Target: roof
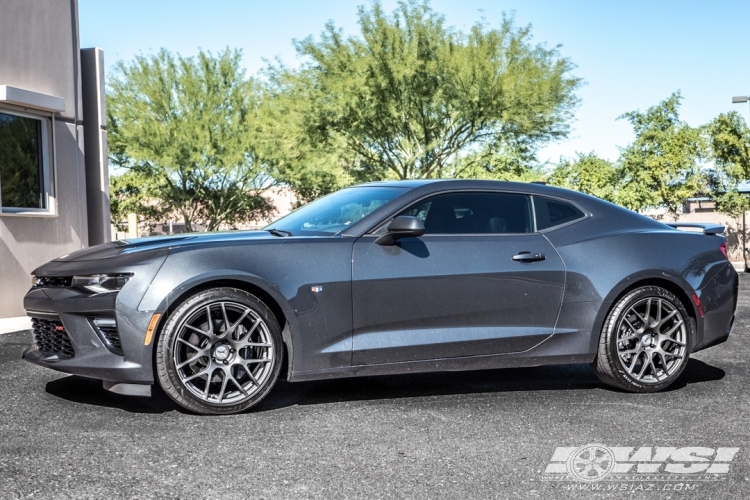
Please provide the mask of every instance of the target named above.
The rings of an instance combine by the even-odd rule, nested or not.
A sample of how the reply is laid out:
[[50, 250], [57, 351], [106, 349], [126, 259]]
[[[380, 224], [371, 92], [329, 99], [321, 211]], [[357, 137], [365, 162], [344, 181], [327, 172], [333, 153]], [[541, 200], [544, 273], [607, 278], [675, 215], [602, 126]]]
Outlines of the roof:
[[420, 179], [416, 180], [403, 180], [379, 181], [356, 185], [350, 187], [392, 187], [409, 189], [423, 191], [429, 186], [433, 186], [439, 184], [448, 189], [504, 189], [522, 191], [537, 194], [551, 194], [551, 195], [564, 193], [568, 196], [586, 196], [578, 192], [565, 189], [540, 183], [530, 182], [504, 181], [480, 179]]
[[418, 187], [438, 181], [438, 179], [419, 179], [415, 180], [403, 180], [381, 181], [371, 182], [352, 187], [378, 186], [383, 187], [394, 187], [413, 188]]

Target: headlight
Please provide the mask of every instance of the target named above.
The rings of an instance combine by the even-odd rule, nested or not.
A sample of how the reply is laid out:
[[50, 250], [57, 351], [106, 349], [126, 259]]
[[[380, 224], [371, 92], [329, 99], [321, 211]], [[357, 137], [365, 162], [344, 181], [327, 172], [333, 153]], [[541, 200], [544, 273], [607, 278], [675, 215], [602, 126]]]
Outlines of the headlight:
[[120, 290], [128, 281], [132, 275], [123, 274], [113, 275], [105, 275], [82, 276], [74, 276], [72, 279], [72, 287], [75, 288], [98, 294], [116, 292]]

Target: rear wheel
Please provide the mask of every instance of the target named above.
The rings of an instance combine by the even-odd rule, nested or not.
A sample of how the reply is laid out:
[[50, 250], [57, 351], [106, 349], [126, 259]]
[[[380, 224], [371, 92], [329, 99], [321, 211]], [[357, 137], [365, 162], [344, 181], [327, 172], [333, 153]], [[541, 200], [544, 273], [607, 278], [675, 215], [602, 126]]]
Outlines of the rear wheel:
[[660, 287], [646, 286], [634, 290], [619, 299], [607, 316], [601, 336], [597, 356], [591, 367], [604, 383], [631, 392], [657, 392], [667, 387], [677, 379], [686, 366], [695, 336], [695, 326], [682, 303], [669, 291]]
[[159, 382], [166, 394], [185, 409], [204, 414], [228, 414], [240, 412], [260, 402], [271, 390], [279, 375], [282, 358], [281, 335], [278, 323], [269, 308], [255, 296], [241, 290], [230, 288], [216, 288], [198, 293], [180, 305], [170, 316], [156, 345], [156, 365]]

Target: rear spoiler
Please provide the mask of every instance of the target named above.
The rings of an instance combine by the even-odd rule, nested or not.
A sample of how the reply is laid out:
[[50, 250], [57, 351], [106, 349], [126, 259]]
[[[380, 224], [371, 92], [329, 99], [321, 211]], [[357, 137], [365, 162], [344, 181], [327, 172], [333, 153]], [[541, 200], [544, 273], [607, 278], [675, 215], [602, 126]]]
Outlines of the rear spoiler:
[[692, 228], [698, 228], [702, 229], [704, 234], [709, 235], [714, 235], [723, 233], [725, 230], [725, 226], [709, 223], [686, 223], [677, 222], [673, 223], [664, 223], [667, 225], [676, 229], [681, 227]]

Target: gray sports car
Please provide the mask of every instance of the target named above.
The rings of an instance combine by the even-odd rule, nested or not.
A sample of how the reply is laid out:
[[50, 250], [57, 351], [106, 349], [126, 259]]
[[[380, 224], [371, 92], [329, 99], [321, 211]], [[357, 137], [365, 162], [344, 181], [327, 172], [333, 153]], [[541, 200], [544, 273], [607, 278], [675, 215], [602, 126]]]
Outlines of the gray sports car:
[[629, 392], [653, 392], [666, 388], [680, 376], [691, 353], [725, 341], [733, 324], [739, 278], [727, 258], [722, 226], [694, 224], [696, 231], [682, 231], [590, 196], [544, 185], [485, 181], [434, 180], [372, 183], [344, 189], [304, 206], [260, 231], [184, 235], [111, 242], [63, 256], [35, 270], [35, 283], [24, 299], [34, 326], [34, 343], [22, 356], [31, 363], [102, 380], [105, 388], [124, 394], [149, 395], [155, 382], [178, 404], [196, 413], [225, 414], [243, 411], [264, 399], [281, 375], [291, 381], [370, 375], [588, 362], [604, 383]]

